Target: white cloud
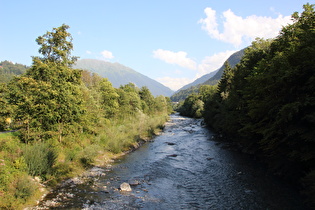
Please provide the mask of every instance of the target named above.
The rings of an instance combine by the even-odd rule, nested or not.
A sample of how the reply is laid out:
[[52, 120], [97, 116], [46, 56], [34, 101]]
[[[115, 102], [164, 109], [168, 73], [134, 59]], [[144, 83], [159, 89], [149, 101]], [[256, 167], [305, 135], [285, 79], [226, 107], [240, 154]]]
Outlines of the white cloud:
[[[206, 56], [198, 66], [195, 62], [193, 63], [198, 67], [195, 67], [197, 71], [195, 77], [193, 78], [174, 78], [166, 76], [167, 77], [162, 77], [155, 79], [158, 81], [173, 90], [177, 90], [185, 85], [190, 83], [204, 75], [216, 70], [221, 67], [224, 63], [235, 51], [231, 51], [229, 50], [227, 51], [218, 53], [211, 56]], [[182, 72], [178, 70], [176, 70], [174, 74], [178, 74], [176, 75], [182, 74]], [[170, 63], [172, 62], [167, 62]]]
[[114, 57], [112, 53], [112, 52], [105, 50], [101, 52], [101, 53], [104, 59], [105, 57], [106, 61], [108, 59], [113, 59]]
[[92, 52], [88, 50], [87, 49], [86, 54], [92, 54]]
[[198, 78], [204, 75], [214, 71], [221, 67], [228, 58], [236, 51], [232, 51], [228, 50], [228, 51], [218, 53], [211, 56], [207, 56], [203, 59], [201, 64], [198, 65], [198, 69], [197, 70], [198, 72], [196, 76]]
[[194, 81], [194, 79], [184, 78], [178, 78], [164, 77], [160, 77], [162, 78], [157, 78], [156, 80], [166, 86], [173, 90], [177, 90], [184, 86], [185, 85], [190, 83]]
[[196, 62], [189, 58], [187, 58], [187, 53], [183, 51], [176, 52], [160, 49], [157, 50], [153, 51], [153, 57], [161, 60], [171, 64], [176, 64], [182, 67], [194, 70], [196, 70], [197, 64], [196, 66]]
[[223, 13], [224, 22], [223, 23], [223, 32], [220, 32], [218, 28], [218, 23], [216, 17], [216, 11], [208, 7], [204, 11], [207, 17], [197, 22], [202, 24], [202, 29], [208, 32], [211, 37], [225, 42], [233, 44], [235, 46], [240, 46], [245, 41], [252, 42], [256, 37], [265, 38], [272, 38], [277, 36], [282, 27], [292, 22], [291, 16], [282, 16], [280, 13], [277, 18], [266, 17], [253, 15], [245, 18], [235, 15], [230, 9], [224, 12]]

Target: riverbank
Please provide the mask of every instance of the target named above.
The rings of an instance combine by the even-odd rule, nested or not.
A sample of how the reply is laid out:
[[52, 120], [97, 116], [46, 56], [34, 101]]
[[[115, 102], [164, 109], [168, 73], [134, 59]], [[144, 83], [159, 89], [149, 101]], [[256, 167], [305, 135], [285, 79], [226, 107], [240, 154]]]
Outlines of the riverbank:
[[[45, 202], [44, 200], [46, 196], [49, 196], [49, 193], [53, 192], [55, 189], [66, 186], [74, 187], [79, 184], [82, 184], [91, 180], [99, 178], [97, 177], [105, 176], [106, 172], [103, 168], [110, 168], [115, 161], [132, 152], [140, 148], [144, 144], [153, 139], [158, 135], [159, 135], [164, 127], [164, 124], [158, 123], [153, 129], [151, 124], [146, 132], [134, 136], [135, 140], [128, 148], [124, 148], [124, 150], [118, 153], [116, 153], [106, 150], [102, 151], [98, 151], [98, 155], [94, 158], [93, 163], [88, 166], [84, 171], [80, 170], [73, 174], [73, 176], [63, 180], [56, 185], [52, 187], [46, 188], [45, 193], [49, 188], [49, 192], [42, 195], [41, 199], [36, 201], [37, 205], [44, 202], [46, 206], [51, 207], [58, 207], [58, 199], [51, 201]], [[68, 196], [73, 196], [70, 194], [60, 194], [60, 196], [64, 198]], [[32, 207], [24, 208], [30, 210], [38, 209], [34, 206]], [[165, 122], [166, 120], [169, 118], [165, 118]]]
[[[69, 180], [78, 177], [82, 174], [88, 174], [90, 170], [96, 167], [103, 167], [110, 164], [116, 160], [136, 149], [159, 133], [168, 119], [168, 115], [147, 116], [142, 114], [133, 120], [129, 119], [108, 122], [101, 127], [97, 128], [97, 135], [91, 135], [81, 134], [66, 141], [72, 144], [56, 144], [52, 141], [48, 142], [37, 142], [33, 144], [25, 144], [18, 139], [18, 132], [0, 134], [0, 180], [2, 184], [0, 187], [0, 208], [13, 209], [19, 209], [30, 208], [40, 202], [50, 192]], [[55, 157], [55, 162], [51, 170], [42, 177], [30, 174], [27, 163], [38, 164], [46, 158], [40, 155], [47, 154], [48, 149]]]
[[[140, 148], [144, 144], [156, 137], [160, 133], [156, 133], [149, 139], [140, 139], [138, 143], [134, 145], [128, 150], [117, 154], [112, 152], [105, 151], [104, 153], [97, 156], [95, 160], [94, 164], [90, 165], [90, 167], [84, 171], [80, 170], [73, 174], [75, 175], [64, 180], [63, 180], [54, 187], [50, 187], [42, 185], [42, 189], [40, 190], [42, 193], [40, 199], [36, 200], [36, 205], [32, 205], [23, 209], [26, 210], [31, 210], [42, 209], [35, 207], [39, 204], [43, 205], [50, 208], [54, 208], [58, 207], [60, 199], [65, 199], [68, 197], [70, 198], [74, 195], [67, 193], [60, 193], [56, 199], [46, 200], [46, 196], [50, 197], [50, 194], [54, 191], [59, 188], [68, 187], [73, 188], [78, 185], [83, 184], [92, 180], [105, 176], [107, 171], [103, 168], [111, 168], [113, 163], [119, 159], [123, 158], [126, 155]], [[39, 183], [40, 185], [39, 179], [33, 179]], [[107, 193], [106, 188], [104, 188], [105, 192]]]

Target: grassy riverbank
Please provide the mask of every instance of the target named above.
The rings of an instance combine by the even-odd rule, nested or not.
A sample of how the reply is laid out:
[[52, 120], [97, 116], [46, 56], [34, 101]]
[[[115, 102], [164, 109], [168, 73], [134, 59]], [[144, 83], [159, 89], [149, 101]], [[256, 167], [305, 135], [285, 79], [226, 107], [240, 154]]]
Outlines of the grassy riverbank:
[[[128, 151], [137, 148], [141, 143], [150, 139], [162, 129], [168, 117], [167, 115], [158, 115], [149, 117], [140, 113], [132, 118], [118, 120], [114, 120], [97, 128], [100, 132], [96, 135], [91, 135], [83, 134], [71, 137], [71, 139], [67, 139], [67, 144], [59, 144], [53, 145], [53, 141], [49, 144], [41, 142], [34, 144], [24, 144], [18, 139], [19, 132], [3, 133], [0, 134], [0, 180], [1, 184], [0, 193], [0, 208], [13, 209], [21, 209], [25, 207], [35, 205], [37, 200], [63, 180], [80, 174], [87, 169], [95, 165], [106, 165], [114, 159], [124, 154]], [[39, 170], [44, 171], [48, 168], [49, 160], [54, 158], [57, 160], [44, 176], [40, 177], [31, 175], [33, 170]], [[47, 153], [48, 149], [52, 153]]]

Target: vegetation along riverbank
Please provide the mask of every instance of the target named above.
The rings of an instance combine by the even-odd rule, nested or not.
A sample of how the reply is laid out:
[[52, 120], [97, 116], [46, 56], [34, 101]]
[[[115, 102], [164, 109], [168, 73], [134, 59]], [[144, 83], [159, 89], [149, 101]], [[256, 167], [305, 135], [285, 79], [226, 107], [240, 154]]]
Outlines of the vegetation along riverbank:
[[315, 16], [314, 5], [306, 4], [301, 14], [296, 13], [292, 14], [293, 24], [283, 27], [278, 37], [270, 40], [258, 39], [249, 47], [245, 50], [245, 54], [239, 63], [233, 68], [227, 63], [222, 77], [217, 86], [201, 86], [198, 94], [190, 95], [183, 103], [179, 109], [182, 114], [195, 117], [204, 117], [207, 124], [236, 144], [241, 146], [243, 150], [260, 157], [269, 167], [273, 172], [294, 185], [298, 184], [302, 192], [310, 203], [315, 207], [315, 98]]
[[99, 165], [118, 154], [136, 147], [142, 141], [150, 139], [158, 130], [162, 128], [171, 111], [170, 100], [163, 96], [154, 97], [146, 86], [140, 88], [131, 83], [115, 89], [108, 80], [84, 70], [75, 69], [71, 68], [77, 58], [70, 55], [73, 48], [71, 35], [67, 30], [70, 26], [62, 25], [36, 39], [41, 57], [33, 57], [33, 64], [25, 73], [0, 84], [0, 130], [19, 130], [14, 132], [0, 133], [0, 208], [19, 209], [31, 205], [42, 196], [49, 187], [53, 187], [61, 181], [74, 176], [95, 165]]

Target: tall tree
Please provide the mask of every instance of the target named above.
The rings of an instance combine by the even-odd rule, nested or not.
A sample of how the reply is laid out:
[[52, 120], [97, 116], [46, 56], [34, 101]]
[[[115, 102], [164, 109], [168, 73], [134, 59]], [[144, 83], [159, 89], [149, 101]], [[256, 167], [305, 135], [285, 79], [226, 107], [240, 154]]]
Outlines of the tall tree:
[[63, 25], [57, 28], [53, 28], [52, 32], [48, 32], [42, 36], [39, 36], [36, 40], [37, 44], [41, 46], [39, 49], [39, 53], [44, 57], [34, 57], [35, 59], [39, 59], [45, 63], [49, 62], [53, 62], [59, 65], [64, 65], [69, 67], [73, 64], [74, 64], [78, 57], [71, 56], [71, 51], [73, 50], [72, 37], [70, 33], [66, 30], [70, 28], [69, 27], [68, 25], [63, 24]]
[[140, 91], [139, 94], [142, 101], [142, 109], [144, 113], [150, 114], [155, 112], [156, 106], [154, 97], [151, 93], [147, 87], [143, 86]]
[[[38, 37], [36, 40], [40, 47], [39, 51], [43, 57], [33, 57], [33, 65], [27, 71], [25, 77], [21, 77], [10, 83], [11, 93], [11, 102], [18, 106], [19, 119], [23, 116], [26, 118], [27, 126], [24, 128], [28, 131], [24, 137], [30, 140], [30, 135], [32, 129], [36, 129], [45, 134], [39, 138], [57, 136], [60, 143], [63, 136], [70, 132], [79, 128], [78, 124], [84, 111], [82, 101], [80, 88], [81, 80], [81, 71], [72, 69], [71, 66], [77, 58], [70, 55], [73, 48], [71, 35], [66, 31], [70, 26], [64, 25], [54, 28], [52, 32], [48, 32], [42, 36]], [[41, 111], [34, 109], [36, 107], [41, 107]]]

